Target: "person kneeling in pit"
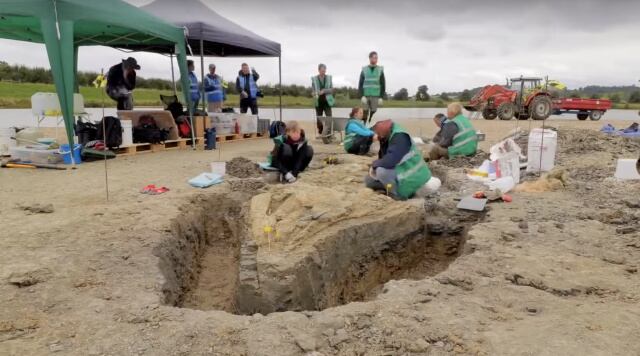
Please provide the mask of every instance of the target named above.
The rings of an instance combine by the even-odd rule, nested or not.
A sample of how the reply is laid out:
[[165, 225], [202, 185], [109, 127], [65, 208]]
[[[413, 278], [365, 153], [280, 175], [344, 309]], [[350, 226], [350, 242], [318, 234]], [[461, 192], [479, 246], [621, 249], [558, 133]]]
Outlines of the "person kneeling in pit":
[[373, 162], [368, 176], [365, 177], [365, 185], [369, 188], [386, 192], [395, 199], [405, 200], [411, 197], [428, 182], [431, 177], [431, 172], [410, 136], [401, 126], [390, 120], [377, 122], [373, 129], [380, 142], [379, 159]]
[[447, 109], [447, 115], [439, 114], [434, 117], [434, 122], [440, 129], [435, 135], [428, 154], [429, 160], [437, 160], [443, 158], [453, 158], [459, 156], [472, 156], [476, 154], [478, 141], [476, 132], [470, 120], [462, 114], [462, 105], [459, 103], [450, 103]]
[[286, 124], [285, 133], [273, 139], [275, 145], [273, 150], [270, 155], [271, 161], [271, 166], [279, 170], [284, 180], [289, 183], [295, 182], [299, 173], [304, 171], [307, 168], [313, 157], [313, 149], [307, 142], [304, 131], [296, 121], [291, 121]]
[[360, 155], [365, 155], [369, 153], [372, 144], [377, 138], [374, 132], [366, 127], [362, 121], [363, 115], [363, 109], [359, 107], [352, 108], [352, 110], [345, 129], [345, 136], [343, 144], [346, 152], [351, 154]]

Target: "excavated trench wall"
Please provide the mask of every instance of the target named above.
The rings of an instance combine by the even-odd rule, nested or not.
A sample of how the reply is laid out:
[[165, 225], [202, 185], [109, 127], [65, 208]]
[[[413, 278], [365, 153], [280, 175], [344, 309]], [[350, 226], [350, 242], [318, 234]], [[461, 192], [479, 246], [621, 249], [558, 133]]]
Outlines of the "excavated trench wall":
[[232, 192], [201, 197], [184, 207], [180, 216], [172, 222], [172, 235], [157, 250], [165, 280], [162, 290], [165, 304], [204, 310], [222, 310], [239, 314], [266, 313], [290, 310], [318, 310], [351, 302], [365, 300], [374, 296], [388, 280], [402, 278], [422, 278], [439, 273], [461, 254], [466, 234], [465, 227], [444, 228], [433, 234], [427, 231], [429, 217], [423, 212], [367, 220], [355, 226], [327, 231], [334, 238], [324, 239], [325, 243], [316, 246], [314, 251], [286, 269], [264, 268], [255, 241], [250, 237], [246, 215], [249, 201], [254, 193]]

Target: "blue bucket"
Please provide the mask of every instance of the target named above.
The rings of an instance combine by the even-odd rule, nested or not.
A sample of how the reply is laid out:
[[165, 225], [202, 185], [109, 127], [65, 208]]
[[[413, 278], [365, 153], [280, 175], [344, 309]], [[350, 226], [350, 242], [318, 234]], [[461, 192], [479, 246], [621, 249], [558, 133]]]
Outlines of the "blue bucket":
[[[60, 147], [59, 152], [62, 156], [64, 164], [72, 164], [71, 154], [70, 149], [68, 144], [62, 144]], [[82, 145], [78, 144], [74, 144], [73, 155], [73, 160], [74, 160], [76, 164], [78, 164], [82, 163], [81, 158], [81, 153]]]

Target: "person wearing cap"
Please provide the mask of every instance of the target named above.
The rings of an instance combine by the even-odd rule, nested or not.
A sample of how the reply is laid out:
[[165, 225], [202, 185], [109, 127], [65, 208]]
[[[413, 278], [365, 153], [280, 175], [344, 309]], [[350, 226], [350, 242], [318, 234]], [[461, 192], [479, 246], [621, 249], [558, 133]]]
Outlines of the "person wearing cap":
[[446, 158], [451, 158], [459, 156], [471, 156], [476, 154], [478, 141], [476, 132], [469, 119], [464, 116], [462, 112], [462, 105], [459, 103], [450, 103], [447, 109], [447, 115], [439, 114], [434, 117], [434, 123], [439, 127], [439, 131], [435, 135], [429, 151], [428, 156], [430, 161]]
[[241, 113], [246, 113], [250, 107], [252, 115], [258, 115], [258, 109], [257, 98], [259, 94], [259, 90], [257, 84], [257, 82], [260, 76], [254, 69], [249, 67], [248, 63], [243, 63], [237, 77], [236, 84], [236, 88], [240, 96], [240, 107]]
[[205, 95], [208, 105], [208, 111], [218, 113], [222, 111], [223, 103], [225, 99], [224, 82], [222, 77], [216, 74], [216, 68], [215, 64], [209, 64], [209, 73], [205, 76], [204, 81], [204, 85]]
[[327, 117], [332, 117], [332, 108], [335, 104], [335, 99], [333, 95], [335, 91], [332, 84], [332, 76], [325, 73], [327, 69], [325, 64], [318, 64], [318, 75], [311, 77], [313, 96], [314, 96], [318, 134], [322, 134], [323, 128], [322, 120], [318, 119], [324, 115]]
[[193, 60], [187, 60], [188, 74], [190, 85], [190, 96], [192, 108], [194, 112], [198, 107], [200, 99], [200, 88], [197, 77], [195, 73], [195, 66]]
[[136, 59], [130, 56], [129, 58], [122, 60], [122, 62], [111, 67], [107, 74], [107, 79], [106, 92], [108, 96], [117, 102], [117, 110], [133, 110], [133, 103], [132, 92], [135, 88], [136, 84], [136, 70], [140, 70], [141, 68]]
[[384, 120], [376, 123], [373, 128], [380, 142], [379, 158], [372, 163], [369, 173], [365, 178], [365, 185], [369, 188], [374, 190], [385, 191], [387, 195], [399, 200], [404, 200], [410, 198], [428, 182], [431, 177], [431, 172], [410, 136], [400, 125], [390, 120]]
[[373, 51], [369, 55], [369, 65], [363, 67], [360, 74], [358, 90], [364, 110], [364, 115], [363, 120], [365, 124], [370, 123], [374, 114], [382, 104], [386, 89], [386, 81], [383, 67], [377, 65], [378, 61], [378, 56], [377, 52]]

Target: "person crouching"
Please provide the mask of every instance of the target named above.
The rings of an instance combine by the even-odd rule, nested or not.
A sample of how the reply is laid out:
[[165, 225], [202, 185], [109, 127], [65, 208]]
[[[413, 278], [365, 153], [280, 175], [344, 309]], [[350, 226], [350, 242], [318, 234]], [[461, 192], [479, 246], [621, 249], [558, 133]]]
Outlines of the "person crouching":
[[294, 121], [289, 121], [286, 125], [285, 133], [273, 139], [275, 145], [271, 153], [271, 166], [278, 169], [286, 182], [291, 183], [295, 182], [299, 173], [304, 171], [307, 168], [313, 157], [313, 150], [306, 140], [304, 130], [300, 127], [298, 122]]
[[375, 133], [364, 125], [362, 121], [363, 115], [363, 109], [359, 107], [352, 108], [352, 110], [348, 121], [345, 130], [344, 148], [347, 153], [358, 155], [364, 155], [368, 154], [371, 146], [376, 137]]
[[428, 182], [431, 177], [431, 172], [410, 136], [401, 126], [389, 119], [376, 123], [373, 128], [380, 142], [379, 159], [373, 162], [368, 175], [365, 179], [365, 185], [371, 189], [383, 191], [395, 199], [404, 200], [411, 197]]

